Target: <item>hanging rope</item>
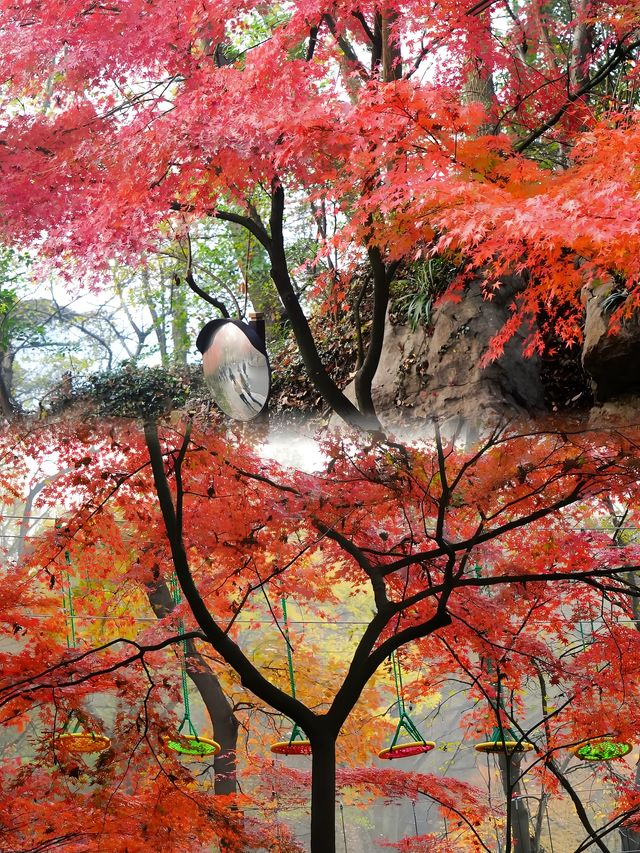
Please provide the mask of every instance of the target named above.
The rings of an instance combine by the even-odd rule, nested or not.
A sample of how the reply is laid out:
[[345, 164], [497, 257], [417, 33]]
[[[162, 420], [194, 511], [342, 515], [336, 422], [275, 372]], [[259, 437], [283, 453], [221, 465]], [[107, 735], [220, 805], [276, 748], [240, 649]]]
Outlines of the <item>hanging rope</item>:
[[344, 847], [345, 853], [348, 853], [347, 837], [346, 832], [345, 822], [344, 815], [344, 807], [341, 801], [339, 804], [341, 819], [342, 830]]
[[[184, 715], [177, 732], [176, 736], [167, 738], [166, 743], [170, 749], [181, 754], [196, 757], [204, 757], [217, 754], [221, 749], [220, 745], [212, 739], [199, 735], [191, 719], [187, 665], [187, 657], [188, 651], [187, 640], [183, 639], [180, 644], [178, 652], [181, 668], [181, 678]], [[174, 572], [169, 579], [169, 586], [172, 600], [175, 608], [181, 604], [182, 598], [177, 576]], [[180, 618], [176, 621], [179, 634], [185, 635], [184, 619]], [[182, 734], [186, 726], [187, 732]]]
[[[67, 647], [70, 649], [76, 648], [75, 617], [70, 573], [67, 569], [66, 576], [66, 587], [64, 581], [62, 583], [63, 609], [65, 620]], [[71, 558], [68, 549], [65, 553], [65, 560], [68, 566], [71, 564]]]
[[283, 629], [286, 642], [289, 676], [292, 698], [296, 699], [296, 693], [291, 641], [289, 632], [287, 615], [286, 600], [283, 596], [281, 602], [283, 613]]
[[427, 743], [423, 737], [407, 712], [403, 694], [404, 690], [403, 685], [401, 667], [396, 652], [392, 652], [390, 658], [392, 663], [399, 715], [399, 721], [390, 748], [394, 748], [403, 729], [416, 741], [425, 744]]
[[[272, 745], [271, 751], [275, 753], [287, 755], [296, 754], [311, 755], [311, 749], [310, 744], [303, 730], [296, 723], [292, 721], [292, 730], [288, 741], [283, 741]], [[289, 680], [292, 698], [296, 699], [295, 675], [293, 661], [293, 647], [291, 641], [289, 632], [286, 599], [282, 596], [281, 603], [283, 614], [283, 634], [286, 643]]]
[[[282, 597], [281, 602], [283, 613], [283, 630], [286, 642], [289, 678], [292, 698], [296, 699], [296, 693], [295, 678], [293, 662], [293, 649], [289, 632], [286, 599]], [[296, 723], [294, 722], [289, 740], [289, 745], [296, 741], [306, 741], [306, 736]]]
[[394, 651], [390, 657], [392, 664], [398, 707], [401, 714], [405, 714], [405, 706], [403, 692], [403, 688], [402, 675], [396, 653]]
[[[68, 715], [62, 729], [62, 733], [54, 737], [54, 743], [59, 750], [75, 753], [91, 753], [102, 752], [110, 746], [110, 740], [107, 736], [85, 729], [78, 711], [74, 709]], [[65, 550], [65, 561], [67, 565], [66, 578], [61, 580], [63, 613], [65, 618], [66, 640], [68, 650], [75, 649], [77, 645], [77, 639], [75, 625], [75, 612], [71, 576], [69, 569], [71, 562], [71, 556], [69, 550]]]
[[[532, 750], [534, 746], [522, 737], [508, 723], [508, 718], [501, 690], [501, 681], [502, 675], [498, 667], [496, 671], [497, 679], [497, 687], [496, 706], [489, 700], [490, 704], [496, 715], [497, 726], [495, 725], [488, 741], [477, 743], [474, 748], [479, 753], [511, 755]], [[507, 718], [507, 723], [503, 723], [503, 715]]]
[[[434, 742], [425, 740], [407, 711], [404, 699], [404, 690], [401, 667], [395, 651], [390, 654], [396, 694], [396, 703], [400, 717], [390, 746], [378, 753], [378, 758], [389, 759], [414, 756], [431, 750], [436, 747]], [[398, 743], [400, 736], [403, 731], [413, 740], [409, 743]]]
[[[524, 752], [533, 749], [533, 745], [519, 736], [508, 723], [508, 717], [503, 698], [501, 687], [501, 680], [502, 676], [498, 666], [494, 667], [497, 678], [497, 690], [495, 706], [490, 698], [488, 703], [495, 715], [497, 725], [495, 725], [488, 741], [479, 743], [474, 746], [476, 751], [488, 754], [512, 754], [516, 752]], [[487, 675], [491, 676], [494, 669], [492, 660], [486, 660]], [[481, 566], [476, 563], [474, 567], [474, 573], [477, 579], [482, 577]], [[484, 590], [484, 594], [491, 598], [490, 590]], [[507, 719], [507, 724], [503, 723], [503, 716]]]
[[[180, 644], [178, 655], [180, 659], [181, 673], [182, 694], [184, 710], [184, 715], [181, 723], [178, 729], [178, 735], [180, 735], [186, 725], [189, 735], [197, 738], [198, 736], [191, 719], [188, 683], [188, 677], [186, 660], [187, 658], [187, 642], [184, 638]], [[180, 588], [176, 574], [171, 575], [170, 583], [170, 587], [173, 604], [176, 607], [180, 605], [182, 600]], [[181, 617], [177, 623], [177, 627], [179, 634], [184, 635], [185, 631], [184, 621]]]

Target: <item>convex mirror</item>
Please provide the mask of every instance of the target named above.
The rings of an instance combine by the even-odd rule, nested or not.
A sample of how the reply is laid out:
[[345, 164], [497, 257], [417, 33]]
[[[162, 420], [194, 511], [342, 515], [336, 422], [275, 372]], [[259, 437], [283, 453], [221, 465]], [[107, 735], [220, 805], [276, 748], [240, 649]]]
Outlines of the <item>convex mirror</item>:
[[245, 323], [229, 319], [219, 319], [207, 323], [198, 335], [196, 345], [203, 357], [203, 366], [205, 382], [215, 402], [224, 413], [235, 420], [248, 421], [260, 414], [267, 404], [271, 385], [271, 372], [264, 342], [255, 329]]

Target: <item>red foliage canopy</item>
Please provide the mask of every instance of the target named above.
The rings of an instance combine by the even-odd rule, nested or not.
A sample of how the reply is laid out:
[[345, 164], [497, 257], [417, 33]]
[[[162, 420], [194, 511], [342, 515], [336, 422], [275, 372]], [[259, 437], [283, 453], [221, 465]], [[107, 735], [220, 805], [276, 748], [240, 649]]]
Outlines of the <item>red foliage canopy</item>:
[[[94, 820], [94, 806], [119, 815], [118, 781], [124, 773], [139, 794], [145, 830], [160, 838], [168, 821], [179, 839], [181, 811], [160, 811], [152, 828], [145, 822], [150, 802], [166, 801], [165, 780], [185, 790], [193, 781], [188, 771], [161, 750], [163, 736], [173, 723], [164, 707], [178, 699], [174, 659], [166, 652], [175, 646], [178, 617], [221, 672], [225, 661], [261, 701], [297, 721], [319, 756], [332, 755], [336, 738], [372, 677], [395, 647], [407, 673], [428, 661], [427, 673], [407, 680], [408, 702], [433, 693], [453, 680], [476, 706], [461, 713], [461, 725], [482, 741], [498, 725], [535, 744], [530, 772], [547, 790], [559, 791], [567, 781], [555, 754], [579, 743], [606, 736], [633, 741], [640, 726], [639, 680], [640, 636], [632, 620], [639, 546], [625, 530], [636, 527], [638, 430], [603, 433], [570, 429], [533, 433], [496, 431], [475, 448], [465, 449], [439, 438], [418, 448], [324, 444], [326, 467], [314, 474], [284, 469], [216, 435], [166, 428], [155, 446], [153, 430], [113, 424], [102, 428], [45, 427], [2, 437], [2, 453], [30, 452], [3, 480], [11, 502], [33, 476], [35, 460], [54, 460], [61, 473], [48, 480], [37, 499], [38, 512], [65, 505], [65, 514], [8, 573], [1, 604], [6, 645], [0, 653], [2, 721], [19, 733], [32, 720], [43, 734], [28, 757], [18, 745], [4, 753], [6, 797], [17, 809], [31, 780], [66, 805], [59, 813], [66, 826]], [[270, 603], [269, 622], [282, 620], [276, 601], [290, 596], [320, 621], [332, 621], [349, 606], [368, 616], [343, 658], [327, 655], [322, 645], [302, 637], [296, 646], [303, 676], [295, 699], [290, 694], [284, 664], [276, 670], [251, 648], [265, 614], [265, 595]], [[426, 775], [404, 778], [398, 771], [355, 768], [342, 781], [383, 797], [424, 795], [463, 815], [461, 836], [476, 844], [489, 811], [473, 787], [450, 780], [445, 788]], [[67, 650], [59, 590], [69, 572], [88, 613], [116, 614], [119, 630]], [[113, 746], [92, 765], [59, 756], [54, 739], [70, 712], [79, 710], [86, 729], [107, 728]], [[139, 629], [133, 617], [141, 595], [177, 571], [186, 599], [174, 612]], [[212, 810], [204, 791], [191, 802], [202, 818], [189, 823], [186, 846], [198, 831], [206, 838], [271, 830], [235, 822], [234, 813]], [[625, 818], [636, 808], [630, 775], [621, 769], [617, 781], [620, 807]], [[113, 697], [119, 710], [111, 724], [99, 718], [89, 700], [97, 694]], [[183, 545], [178, 546], [164, 503], [157, 505], [167, 478]], [[96, 783], [95, 793], [65, 793], [69, 778]], [[31, 832], [31, 818], [15, 827], [6, 816], [14, 839]], [[328, 782], [314, 770], [313, 791]], [[163, 771], [149, 777], [149, 762]], [[102, 800], [115, 785], [114, 799]]]
[[2, 234], [5, 239], [39, 242], [52, 257], [72, 255], [85, 273], [102, 269], [113, 254], [130, 259], [159, 245], [168, 219], [179, 232], [191, 219], [211, 214], [238, 219], [257, 234], [260, 226], [252, 204], [272, 186], [335, 211], [343, 227], [336, 238], [346, 258], [357, 263], [365, 246], [376, 246], [387, 260], [409, 260], [445, 249], [463, 253], [467, 271], [483, 270], [489, 299], [503, 272], [528, 268], [531, 279], [496, 350], [524, 317], [563, 310], [560, 335], [569, 343], [579, 339], [579, 291], [584, 284], [618, 273], [631, 295], [616, 317], [628, 316], [638, 303], [637, 184], [638, 127], [634, 110], [638, 16], [637, 4], [604, 0], [574, 3], [570, 17], [535, 0], [505, 14], [502, 6], [448, 0], [435, 4], [389, 0], [382, 15], [374, 3], [335, 2], [330, 10], [312, 0], [281, 7], [256, 2], [128, 1], [115, 5], [19, 0], [3, 4], [0, 14], [0, 69], [4, 110], [0, 140]]

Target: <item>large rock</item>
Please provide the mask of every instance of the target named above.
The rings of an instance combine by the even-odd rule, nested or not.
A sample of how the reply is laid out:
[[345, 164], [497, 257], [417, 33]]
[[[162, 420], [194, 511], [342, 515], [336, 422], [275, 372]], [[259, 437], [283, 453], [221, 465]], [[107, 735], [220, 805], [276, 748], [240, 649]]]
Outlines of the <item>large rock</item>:
[[603, 286], [585, 289], [586, 315], [582, 360], [584, 368], [591, 377], [595, 401], [601, 403], [640, 392], [640, 318], [636, 315], [631, 319], [624, 321], [620, 329], [614, 334], [609, 329], [610, 316], [603, 306], [603, 301], [610, 292], [610, 287]]
[[[460, 421], [471, 427], [544, 411], [544, 395], [538, 357], [526, 358], [522, 354], [524, 335], [520, 332], [506, 346], [503, 356], [485, 367], [480, 367], [480, 362], [494, 336], [504, 325], [511, 314], [510, 307], [519, 287], [519, 280], [509, 277], [490, 302], [483, 298], [479, 281], [471, 283], [460, 302], [444, 301], [437, 310], [432, 331], [421, 328], [413, 332], [406, 326], [387, 324], [381, 362], [373, 384], [374, 401], [381, 420], [387, 424], [437, 420]], [[353, 388], [349, 386], [349, 396], [353, 400]]]

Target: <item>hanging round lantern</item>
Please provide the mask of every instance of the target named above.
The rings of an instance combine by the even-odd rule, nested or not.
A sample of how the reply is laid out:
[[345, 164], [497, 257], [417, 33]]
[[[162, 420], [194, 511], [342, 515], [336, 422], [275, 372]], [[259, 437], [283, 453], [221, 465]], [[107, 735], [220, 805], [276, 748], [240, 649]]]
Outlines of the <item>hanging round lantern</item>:
[[575, 747], [571, 750], [575, 756], [584, 761], [607, 761], [622, 758], [631, 752], [634, 745], [628, 742], [618, 741], [609, 738], [602, 738], [593, 740]]
[[271, 371], [264, 340], [253, 327], [245, 323], [226, 318], [211, 321], [205, 325], [197, 337], [196, 346], [202, 355], [205, 382], [217, 406], [227, 415], [235, 420], [248, 421], [259, 415], [267, 406], [271, 385]]

